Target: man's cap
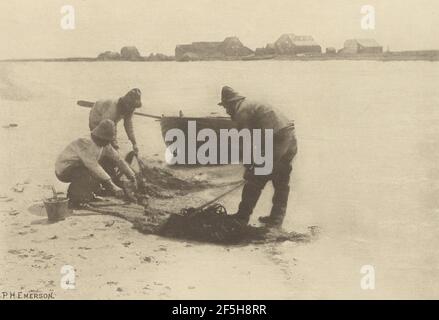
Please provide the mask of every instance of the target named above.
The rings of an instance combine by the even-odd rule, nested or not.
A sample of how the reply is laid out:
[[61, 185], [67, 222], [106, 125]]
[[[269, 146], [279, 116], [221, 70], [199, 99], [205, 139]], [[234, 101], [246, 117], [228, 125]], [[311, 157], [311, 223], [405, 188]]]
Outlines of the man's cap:
[[141, 93], [140, 89], [136, 88], [135, 88], [131, 90], [122, 98], [131, 106], [134, 106], [135, 108], [139, 108], [142, 106], [141, 99]]
[[100, 122], [98, 126], [91, 131], [91, 134], [96, 137], [107, 141], [111, 141], [114, 140], [116, 131], [115, 128], [115, 124], [112, 120], [106, 119]]
[[232, 88], [228, 86], [224, 86], [222, 89], [221, 94], [221, 102], [218, 103], [218, 105], [223, 106], [228, 103], [244, 99], [246, 98], [243, 96], [242, 96]]

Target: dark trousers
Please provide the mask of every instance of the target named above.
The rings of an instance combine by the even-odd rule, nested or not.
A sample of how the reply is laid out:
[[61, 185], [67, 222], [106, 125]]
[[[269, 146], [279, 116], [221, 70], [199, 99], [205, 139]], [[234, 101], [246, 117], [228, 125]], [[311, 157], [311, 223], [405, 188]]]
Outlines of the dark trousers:
[[58, 179], [63, 182], [70, 183], [67, 192], [67, 196], [72, 204], [76, 204], [85, 203], [89, 202], [93, 200], [94, 194], [100, 187], [100, 182], [92, 173], [89, 169], [84, 166], [80, 166], [76, 167], [68, 168], [60, 175], [56, 175]]
[[[57, 175], [57, 177], [61, 182], [70, 183], [67, 192], [67, 196], [73, 204], [87, 203], [93, 200], [95, 194], [101, 190], [101, 181], [87, 168], [84, 166], [67, 168], [61, 175]], [[99, 163], [112, 179], [117, 179], [117, 172], [114, 161], [105, 157], [104, 156]]]
[[257, 175], [253, 174], [248, 177], [243, 189], [241, 201], [239, 207], [238, 214], [248, 218], [252, 213], [268, 180], [272, 182], [274, 189], [274, 193], [272, 199], [272, 208], [270, 216], [282, 222], [286, 212], [290, 188], [290, 177], [292, 170], [292, 162], [297, 152], [297, 142], [293, 132], [288, 132], [279, 137], [274, 136], [274, 161], [273, 170], [270, 175]]

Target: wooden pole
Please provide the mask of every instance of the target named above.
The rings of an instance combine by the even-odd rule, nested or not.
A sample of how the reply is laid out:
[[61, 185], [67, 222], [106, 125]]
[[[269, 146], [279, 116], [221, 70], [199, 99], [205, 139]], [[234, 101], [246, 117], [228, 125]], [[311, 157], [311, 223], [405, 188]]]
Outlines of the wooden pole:
[[[77, 102], [78, 105], [83, 107], [92, 108], [94, 105], [94, 103], [89, 101], [79, 100]], [[138, 112], [134, 112], [135, 115], [144, 116], [142, 117], [147, 117], [160, 120], [163, 117], [155, 115], [154, 115]]]

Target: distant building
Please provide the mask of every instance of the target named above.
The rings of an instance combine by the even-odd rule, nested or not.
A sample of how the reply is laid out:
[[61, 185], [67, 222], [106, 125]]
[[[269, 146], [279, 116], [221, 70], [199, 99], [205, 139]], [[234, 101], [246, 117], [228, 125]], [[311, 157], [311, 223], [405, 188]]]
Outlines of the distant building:
[[349, 39], [351, 40], [346, 40], [344, 44], [344, 48], [339, 51], [339, 53], [346, 54], [378, 54], [383, 53], [383, 48], [376, 40], [372, 39]]
[[321, 46], [316, 43], [312, 36], [298, 36], [294, 34], [283, 34], [274, 44], [274, 48], [277, 54], [283, 55], [287, 55], [308, 54], [316, 53], [321, 54], [322, 50]]
[[166, 55], [161, 53], [155, 53], [157, 54], [151, 53], [149, 56], [144, 58], [145, 61], [174, 61], [175, 59], [175, 57]]
[[175, 57], [177, 61], [200, 60], [228, 59], [246, 56], [253, 54], [252, 50], [244, 46], [240, 40], [236, 37], [227, 37], [223, 42], [194, 42], [191, 44], [177, 45], [175, 51]]
[[255, 55], [275, 55], [276, 53], [276, 48], [274, 43], [270, 43], [265, 46], [266, 47], [258, 48], [255, 51]]
[[135, 61], [143, 61], [143, 59], [139, 52], [137, 48], [133, 46], [126, 46], [122, 48], [121, 49], [120, 53], [112, 51], [106, 51], [98, 55], [97, 60], [114, 60]]
[[326, 54], [329, 55], [334, 55], [338, 52], [337, 51], [334, 47], [330, 47], [326, 48]]
[[105, 60], [103, 61], [112, 60], [120, 60], [121, 58], [121, 57], [120, 53], [111, 51], [106, 51], [98, 55], [97, 59], [100, 60]]
[[121, 54], [120, 52], [121, 58], [122, 60], [135, 61], [139, 61], [143, 60], [137, 48], [133, 46], [126, 46], [121, 49]]

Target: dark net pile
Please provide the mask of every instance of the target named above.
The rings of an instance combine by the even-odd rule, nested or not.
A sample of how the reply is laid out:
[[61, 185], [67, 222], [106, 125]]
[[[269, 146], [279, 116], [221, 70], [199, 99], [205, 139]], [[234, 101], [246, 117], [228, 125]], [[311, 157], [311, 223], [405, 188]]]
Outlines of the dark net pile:
[[292, 240], [293, 241], [309, 241], [309, 235], [294, 233], [289, 233], [281, 231], [275, 231], [262, 227], [255, 227], [244, 224], [238, 220], [228, 216], [225, 207], [217, 203], [197, 212], [193, 212], [192, 208], [182, 210], [183, 215], [174, 215], [170, 216], [164, 226], [159, 230], [159, 234], [168, 237], [205, 242], [221, 244], [242, 244], [251, 242], [282, 241]]
[[204, 209], [198, 212], [192, 212], [191, 208], [182, 210], [183, 215], [171, 215], [159, 233], [165, 236], [193, 240], [204, 242], [223, 243], [239, 243], [243, 238], [243, 233], [246, 229], [238, 220], [228, 217], [226, 210], [221, 204], [215, 204]]
[[226, 208], [217, 202], [200, 210], [196, 210], [191, 206], [197, 206], [196, 193], [214, 186], [207, 183], [202, 183], [178, 178], [167, 170], [151, 167], [145, 165], [138, 174], [139, 188], [135, 194], [136, 202], [145, 208], [140, 212], [133, 207], [115, 208], [105, 208], [106, 213], [125, 218], [133, 223], [135, 228], [144, 234], [153, 234], [173, 238], [203, 242], [222, 244], [239, 244], [253, 242], [293, 241], [297, 242], [304, 241], [309, 241], [309, 235], [292, 232], [275, 231], [262, 227], [256, 227], [244, 224], [228, 215]]

